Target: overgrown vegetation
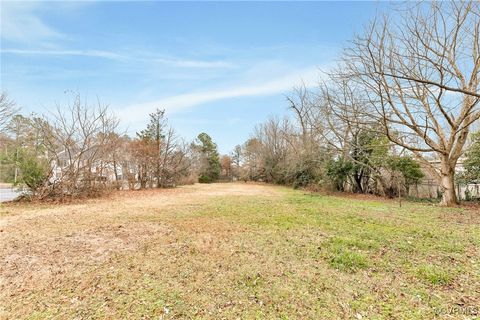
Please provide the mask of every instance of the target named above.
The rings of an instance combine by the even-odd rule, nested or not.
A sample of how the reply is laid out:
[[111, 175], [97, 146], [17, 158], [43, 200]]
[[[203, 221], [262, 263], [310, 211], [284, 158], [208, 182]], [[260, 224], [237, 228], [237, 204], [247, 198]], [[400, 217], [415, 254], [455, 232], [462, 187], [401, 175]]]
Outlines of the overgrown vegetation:
[[203, 132], [199, 137], [204, 144], [201, 148], [180, 139], [168, 124], [164, 111], [159, 109], [149, 115], [149, 124], [133, 138], [121, 133], [118, 128], [119, 122], [106, 106], [99, 104], [97, 106], [84, 103], [78, 94], [74, 95], [72, 103], [59, 109], [47, 116], [33, 114], [28, 117], [15, 113], [14, 104], [3, 93], [0, 100], [4, 129], [1, 134], [0, 145], [2, 150], [0, 154], [1, 180], [27, 188], [26, 197], [41, 200], [64, 200], [74, 198], [96, 197], [114, 189], [139, 189], [157, 187], [171, 187], [181, 184], [195, 183], [202, 169], [200, 180], [216, 181], [220, 174], [219, 156], [212, 139]]
[[238, 159], [235, 172], [238, 179], [291, 185], [295, 188], [319, 186], [323, 188], [329, 188], [339, 191], [348, 191], [356, 193], [366, 193], [382, 195], [390, 197], [400, 196], [408, 196], [410, 187], [418, 183], [424, 175], [421, 166], [411, 155], [398, 153], [394, 145], [389, 144], [388, 140], [384, 134], [365, 128], [359, 128], [357, 132], [347, 139], [342, 141], [343, 149], [339, 150], [317, 142], [318, 136], [305, 136], [287, 119], [281, 120], [273, 118], [258, 126], [253, 137], [242, 146], [237, 146], [234, 157]]

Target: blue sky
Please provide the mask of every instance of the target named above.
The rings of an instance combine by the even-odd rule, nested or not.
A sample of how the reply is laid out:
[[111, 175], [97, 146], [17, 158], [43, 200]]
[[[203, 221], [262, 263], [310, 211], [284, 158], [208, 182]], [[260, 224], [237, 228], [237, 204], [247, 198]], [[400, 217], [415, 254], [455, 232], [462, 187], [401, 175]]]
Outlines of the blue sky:
[[386, 10], [389, 4], [373, 2], [96, 2], [15, 2], [1, 1], [1, 85], [26, 113], [34, 112], [43, 113], [59, 105], [64, 105], [74, 90], [94, 103], [97, 96], [115, 112], [122, 122], [122, 127], [132, 134], [146, 125], [149, 113], [157, 107], [166, 109], [170, 124], [185, 138], [192, 139], [200, 132], [206, 132], [213, 137], [222, 153], [227, 153], [236, 145], [246, 140], [256, 124], [270, 116], [284, 114], [288, 106], [285, 97], [295, 85], [303, 81], [313, 87], [319, 76], [319, 71], [333, 65], [338, 58], [342, 48], [377, 12]]

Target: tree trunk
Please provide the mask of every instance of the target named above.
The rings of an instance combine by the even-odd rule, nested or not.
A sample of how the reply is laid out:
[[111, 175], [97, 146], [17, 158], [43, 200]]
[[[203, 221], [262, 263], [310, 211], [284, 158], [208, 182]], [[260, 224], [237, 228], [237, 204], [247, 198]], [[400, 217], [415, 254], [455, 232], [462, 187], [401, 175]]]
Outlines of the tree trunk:
[[356, 184], [356, 186], [354, 192], [360, 193], [364, 193], [364, 191], [362, 183], [362, 179], [363, 175], [361, 171], [360, 173], [354, 173], [354, 180]]
[[115, 177], [115, 181], [119, 181], [119, 179], [117, 171], [117, 165], [116, 161], [113, 161], [113, 168]]
[[451, 161], [448, 159], [442, 159], [441, 180], [441, 186], [443, 190], [442, 200], [441, 201], [441, 205], [446, 206], [454, 206], [458, 204], [454, 182], [454, 172], [455, 164], [452, 165]]

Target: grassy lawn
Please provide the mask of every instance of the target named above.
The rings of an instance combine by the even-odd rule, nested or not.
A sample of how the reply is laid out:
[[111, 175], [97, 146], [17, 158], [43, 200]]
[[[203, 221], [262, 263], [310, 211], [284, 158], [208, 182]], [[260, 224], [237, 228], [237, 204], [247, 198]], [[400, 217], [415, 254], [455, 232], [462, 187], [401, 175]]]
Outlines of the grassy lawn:
[[475, 311], [480, 312], [480, 213], [470, 209], [447, 209], [425, 204], [385, 201], [378, 199], [314, 195], [281, 187], [244, 184], [189, 185], [178, 189], [118, 193], [109, 198], [68, 205], [3, 205], [0, 210], [0, 319], [90, 318], [109, 319], [168, 319], [172, 318], [227, 319], [336, 319], [448, 319], [475, 318]]

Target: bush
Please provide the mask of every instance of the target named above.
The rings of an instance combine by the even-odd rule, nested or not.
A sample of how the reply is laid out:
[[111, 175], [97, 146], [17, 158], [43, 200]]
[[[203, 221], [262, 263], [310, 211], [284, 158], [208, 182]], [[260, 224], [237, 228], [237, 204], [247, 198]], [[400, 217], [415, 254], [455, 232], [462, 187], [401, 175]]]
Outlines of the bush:
[[316, 173], [313, 167], [308, 165], [309, 164], [300, 164], [296, 169], [294, 173], [293, 174], [292, 184], [295, 189], [305, 187], [309, 185], [314, 184], [317, 180], [318, 178]]
[[32, 152], [25, 149], [20, 149], [3, 158], [2, 161], [2, 166], [6, 167], [5, 173], [6, 175], [5, 180], [12, 183], [16, 186], [24, 185], [28, 187], [34, 196], [40, 189], [46, 185], [49, 177], [49, 166], [46, 160]]
[[200, 183], [210, 183], [214, 182], [214, 181], [211, 176], [204, 174], [203, 174], [199, 176], [198, 181]]
[[18, 166], [20, 173], [19, 180], [18, 178], [17, 183], [21, 184], [22, 183], [29, 187], [33, 194], [41, 187], [44, 186], [47, 181], [48, 177], [48, 165], [45, 160], [27, 152], [21, 152], [17, 160]]
[[334, 189], [340, 191], [344, 191], [345, 187], [345, 184], [348, 180], [349, 175], [353, 169], [353, 163], [344, 159], [344, 158], [340, 157], [340, 158], [331, 160], [327, 162], [326, 169], [326, 175], [330, 180]]

